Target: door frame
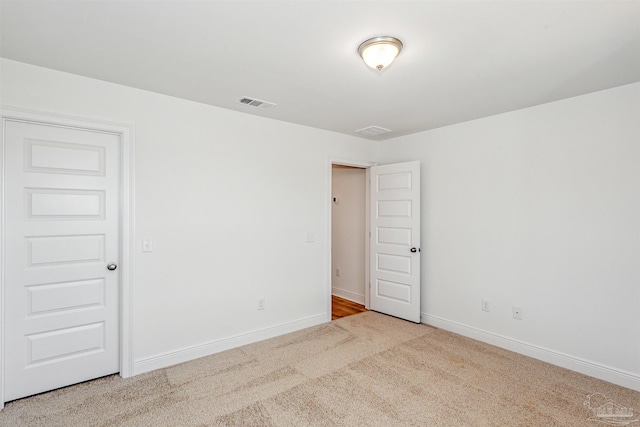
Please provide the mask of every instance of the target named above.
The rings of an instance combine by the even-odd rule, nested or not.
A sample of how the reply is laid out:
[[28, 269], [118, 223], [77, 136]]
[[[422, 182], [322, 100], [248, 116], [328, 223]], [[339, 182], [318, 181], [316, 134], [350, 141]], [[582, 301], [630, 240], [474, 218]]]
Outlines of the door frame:
[[378, 164], [377, 163], [330, 157], [328, 160], [328, 192], [326, 196], [326, 236], [325, 241], [327, 242], [326, 249], [326, 314], [327, 312], [326, 321], [331, 321], [332, 315], [332, 228], [332, 202], [333, 180], [332, 169], [334, 165], [346, 166], [365, 169], [365, 273], [365, 308], [369, 309], [369, 298], [370, 286], [369, 279], [370, 273], [369, 269], [370, 239], [370, 220], [369, 216], [370, 212], [370, 196], [369, 192], [370, 184], [370, 175], [369, 168]]
[[120, 254], [119, 349], [120, 376], [124, 378], [133, 376], [133, 331], [132, 327], [134, 266], [134, 192], [134, 125], [68, 115], [7, 105], [0, 105], [0, 119], [2, 123], [2, 139], [0, 149], [0, 291], [0, 342], [2, 350], [0, 354], [0, 410], [4, 408], [5, 396], [4, 372], [5, 326], [4, 322], [5, 284], [5, 228], [6, 138], [6, 122], [11, 121], [43, 124], [113, 134], [119, 136], [121, 145], [120, 170], [119, 230], [120, 246]]

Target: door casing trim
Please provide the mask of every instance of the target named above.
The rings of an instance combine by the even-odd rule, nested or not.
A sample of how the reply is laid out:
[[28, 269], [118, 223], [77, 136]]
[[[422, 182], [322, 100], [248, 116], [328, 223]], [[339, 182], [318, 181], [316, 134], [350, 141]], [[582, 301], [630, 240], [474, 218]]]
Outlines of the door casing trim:
[[134, 167], [135, 152], [134, 140], [135, 130], [133, 124], [108, 121], [20, 107], [0, 104], [0, 119], [2, 123], [2, 134], [0, 152], [0, 299], [0, 350], [0, 411], [4, 406], [5, 387], [4, 380], [4, 358], [5, 340], [4, 325], [5, 255], [6, 251], [4, 238], [5, 230], [6, 137], [6, 122], [11, 121], [46, 124], [119, 135], [121, 147], [120, 168], [120, 270], [120, 290], [119, 313], [120, 328], [119, 335], [119, 354], [120, 376], [124, 378], [133, 376], [133, 299], [135, 226]]

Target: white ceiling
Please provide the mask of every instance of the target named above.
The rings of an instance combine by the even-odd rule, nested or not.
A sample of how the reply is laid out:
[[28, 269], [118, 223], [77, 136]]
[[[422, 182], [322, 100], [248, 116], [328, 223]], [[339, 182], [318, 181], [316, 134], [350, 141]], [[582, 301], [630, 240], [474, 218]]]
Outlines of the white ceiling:
[[[354, 130], [374, 125], [394, 131], [371, 139], [386, 139], [640, 81], [640, 1], [183, 1], [0, 1], [2, 57], [266, 117], [354, 135]], [[362, 41], [381, 34], [401, 38], [405, 47], [395, 63], [381, 73], [366, 68], [355, 50]], [[268, 111], [247, 107], [236, 101], [244, 95], [279, 104]]]

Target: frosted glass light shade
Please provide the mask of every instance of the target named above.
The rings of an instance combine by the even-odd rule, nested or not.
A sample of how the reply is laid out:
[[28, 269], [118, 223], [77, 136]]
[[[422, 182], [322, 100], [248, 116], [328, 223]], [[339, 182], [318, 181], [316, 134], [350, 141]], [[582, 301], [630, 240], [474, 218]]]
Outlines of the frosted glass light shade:
[[391, 64], [400, 52], [403, 46], [402, 42], [396, 38], [385, 36], [383, 37], [375, 37], [364, 42], [359, 46], [358, 51], [363, 60], [370, 67], [379, 70], [379, 71]]

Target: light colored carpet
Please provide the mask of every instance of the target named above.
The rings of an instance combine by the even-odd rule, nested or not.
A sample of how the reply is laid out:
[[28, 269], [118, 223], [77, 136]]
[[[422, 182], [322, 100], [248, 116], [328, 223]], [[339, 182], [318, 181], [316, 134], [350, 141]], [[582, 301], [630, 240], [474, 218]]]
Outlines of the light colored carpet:
[[283, 336], [127, 379], [111, 376], [9, 403], [0, 414], [0, 426], [382, 426], [594, 426], [603, 424], [588, 420], [594, 413], [582, 404], [590, 394], [599, 393], [639, 414], [640, 410], [640, 393], [428, 326], [414, 324], [372, 312], [367, 312]]

